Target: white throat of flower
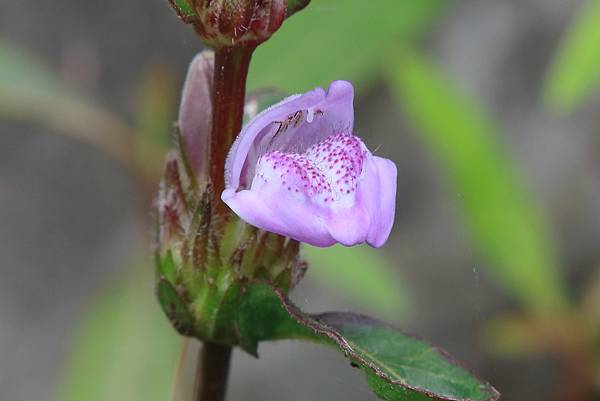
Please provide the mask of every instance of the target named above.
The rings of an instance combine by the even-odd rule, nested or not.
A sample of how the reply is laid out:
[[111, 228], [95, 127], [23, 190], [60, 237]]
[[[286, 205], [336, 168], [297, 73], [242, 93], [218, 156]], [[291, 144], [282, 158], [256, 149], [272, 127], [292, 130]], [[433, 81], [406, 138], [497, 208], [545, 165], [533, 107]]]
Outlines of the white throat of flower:
[[287, 153], [279, 151], [271, 151], [260, 158], [256, 166], [256, 171], [252, 184], [252, 189], [266, 185], [275, 190], [283, 190], [288, 192], [290, 196], [305, 197], [323, 206], [330, 207], [348, 207], [354, 203], [357, 188], [368, 151], [360, 139], [350, 134], [342, 133], [332, 135], [324, 140], [313, 145], [303, 153]]

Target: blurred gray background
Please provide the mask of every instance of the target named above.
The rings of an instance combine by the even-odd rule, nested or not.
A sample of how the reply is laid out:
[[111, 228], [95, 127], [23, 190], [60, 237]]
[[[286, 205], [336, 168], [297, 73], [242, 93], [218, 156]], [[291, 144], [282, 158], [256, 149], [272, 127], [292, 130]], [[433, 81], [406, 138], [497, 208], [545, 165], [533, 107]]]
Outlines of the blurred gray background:
[[[133, 179], [123, 167], [90, 146], [48, 132], [48, 128], [29, 122], [5, 121], [0, 122], [0, 396], [1, 401], [53, 400], [76, 328], [93, 297], [112, 284], [132, 261], [132, 248], [138, 255], [150, 249], [151, 227], [146, 222], [151, 213], [150, 201], [138, 197]], [[502, 140], [551, 225], [570, 290], [575, 294], [599, 261], [600, 215], [600, 100], [597, 96], [570, 117], [558, 119], [540, 109], [537, 96], [543, 75], [564, 30], [582, 2], [573, 0], [466, 0], [453, 2], [421, 44], [464, 90], [483, 103], [506, 133]], [[559, 371], [554, 358], [547, 356], [517, 360], [490, 357], [481, 343], [481, 328], [488, 315], [517, 308], [488, 277], [471, 247], [452, 198], [459, 196], [445, 182], [439, 167], [399, 114], [386, 85], [380, 82], [357, 100], [357, 130], [371, 147], [382, 146], [381, 153], [397, 162], [399, 173], [397, 218], [390, 242], [381, 251], [394, 260], [398, 277], [410, 291], [411, 301], [407, 315], [396, 323], [435, 342], [489, 380], [502, 392], [505, 400], [542, 400], [554, 393]], [[33, 53], [79, 91], [132, 122], [135, 86], [140, 72], [152, 64], [182, 77], [192, 56], [201, 48], [191, 29], [179, 22], [163, 0], [110, 0], [99, 2], [25, 0], [0, 4], [0, 37]], [[343, 357], [329, 349], [288, 341], [261, 346], [260, 361], [235, 351], [229, 400], [311, 401], [316, 400], [374, 400], [359, 371], [349, 368]], [[362, 309], [346, 297], [313, 279], [310, 272], [293, 297], [307, 311]], [[181, 81], [172, 83], [177, 94]]]

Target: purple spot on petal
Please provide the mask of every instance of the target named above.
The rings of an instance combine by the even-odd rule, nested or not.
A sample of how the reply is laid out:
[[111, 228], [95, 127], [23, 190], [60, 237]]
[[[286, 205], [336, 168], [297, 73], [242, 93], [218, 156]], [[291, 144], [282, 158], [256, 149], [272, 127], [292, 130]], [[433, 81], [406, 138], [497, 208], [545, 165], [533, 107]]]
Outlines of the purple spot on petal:
[[[358, 183], [356, 178], [362, 171], [366, 155], [363, 144], [358, 138], [351, 135], [342, 133], [333, 135], [307, 149], [304, 153], [286, 153], [279, 151], [274, 151], [264, 155], [259, 161], [257, 175], [267, 182], [272, 181], [274, 185], [278, 182], [289, 191], [292, 191], [292, 185], [296, 187], [294, 192], [302, 192], [312, 199], [326, 203], [333, 203], [342, 199], [339, 195], [348, 195], [354, 192]], [[265, 162], [271, 160], [272, 166]], [[277, 170], [280, 174], [272, 174]]]

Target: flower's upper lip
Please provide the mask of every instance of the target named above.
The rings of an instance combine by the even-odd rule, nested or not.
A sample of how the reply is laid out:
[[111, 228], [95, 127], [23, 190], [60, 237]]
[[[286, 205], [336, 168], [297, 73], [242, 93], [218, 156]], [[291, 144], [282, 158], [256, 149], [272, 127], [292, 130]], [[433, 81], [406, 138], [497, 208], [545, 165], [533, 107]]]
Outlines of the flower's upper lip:
[[[253, 170], [254, 166], [260, 156], [266, 152], [268, 147], [273, 145], [274, 137], [277, 129], [272, 126], [294, 116], [298, 111], [307, 112], [302, 115], [303, 120], [297, 122], [284, 139], [277, 139], [279, 147], [290, 148], [302, 146], [306, 147], [334, 133], [342, 131], [351, 132], [353, 125], [353, 89], [350, 83], [345, 81], [334, 81], [326, 93], [321, 87], [301, 95], [290, 96], [279, 103], [263, 111], [244, 127], [232, 147], [226, 163], [226, 189], [236, 191], [240, 188], [242, 174], [245, 166]], [[322, 112], [319, 116], [315, 116], [316, 109]]]

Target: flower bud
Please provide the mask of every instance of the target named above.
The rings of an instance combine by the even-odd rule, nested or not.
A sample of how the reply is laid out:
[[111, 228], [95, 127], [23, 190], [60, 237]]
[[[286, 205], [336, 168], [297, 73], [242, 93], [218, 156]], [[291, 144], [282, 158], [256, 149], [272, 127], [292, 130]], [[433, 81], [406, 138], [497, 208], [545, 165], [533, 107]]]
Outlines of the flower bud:
[[205, 181], [204, 177], [208, 174], [209, 144], [212, 122], [212, 97], [214, 62], [214, 53], [210, 51], [203, 51], [196, 56], [190, 64], [182, 92], [180, 109], [177, 124], [181, 140], [180, 142], [184, 158], [198, 180]]
[[[287, 8], [287, 0], [169, 0], [171, 4], [183, 21], [194, 25], [195, 29], [205, 43], [216, 49], [232, 47], [239, 45], [256, 46], [269, 38], [281, 25], [286, 16]], [[289, 11], [295, 11], [298, 7], [297, 2], [305, 5], [306, 1], [292, 1], [294, 7]]]

